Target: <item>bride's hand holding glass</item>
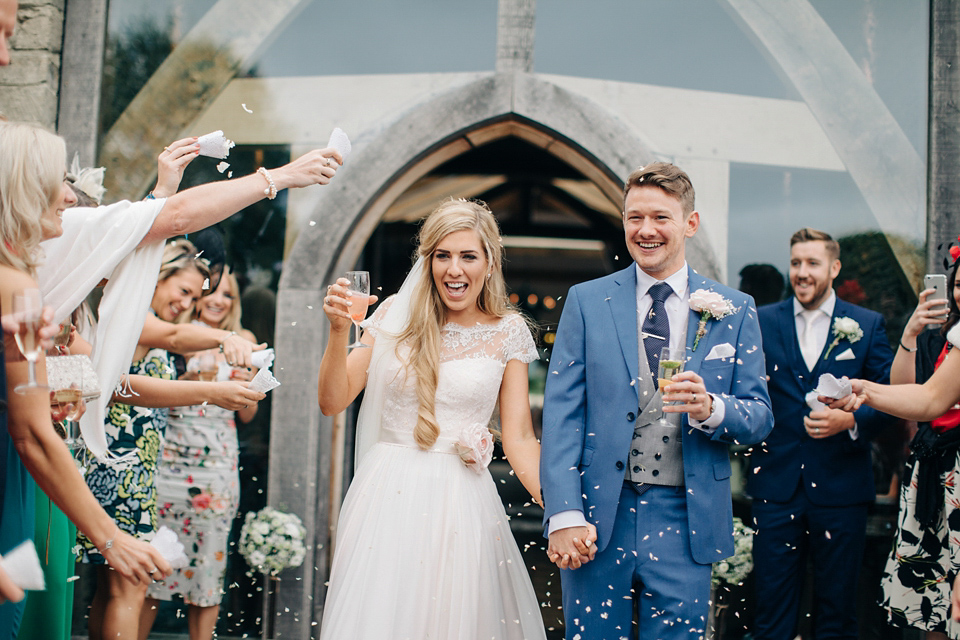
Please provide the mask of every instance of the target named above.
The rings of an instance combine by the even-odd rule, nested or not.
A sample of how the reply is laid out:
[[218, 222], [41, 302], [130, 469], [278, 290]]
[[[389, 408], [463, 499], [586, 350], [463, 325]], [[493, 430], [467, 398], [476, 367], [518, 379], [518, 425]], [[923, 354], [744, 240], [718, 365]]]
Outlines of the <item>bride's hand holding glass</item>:
[[[326, 295], [323, 300], [323, 309], [331, 325], [331, 334], [341, 334], [346, 336], [349, 342], [349, 331], [354, 322], [351, 297], [357, 295], [354, 290], [353, 283], [345, 277], [341, 277], [332, 285], [328, 286]], [[376, 303], [378, 297], [374, 295], [367, 295], [367, 307]], [[358, 331], [358, 342], [359, 340], [359, 328]]]

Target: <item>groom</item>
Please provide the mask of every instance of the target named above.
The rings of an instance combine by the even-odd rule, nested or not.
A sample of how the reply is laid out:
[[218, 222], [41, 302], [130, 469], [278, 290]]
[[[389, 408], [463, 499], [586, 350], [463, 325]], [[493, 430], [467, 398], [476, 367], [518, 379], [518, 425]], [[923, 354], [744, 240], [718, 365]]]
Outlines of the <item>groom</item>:
[[[699, 230], [699, 214], [694, 209], [694, 190], [686, 173], [670, 163], [657, 162], [633, 172], [626, 183], [623, 219], [626, 243], [634, 263], [620, 272], [572, 287], [566, 298], [548, 371], [544, 403], [541, 468], [549, 558], [560, 566], [567, 637], [585, 640], [698, 638], [705, 632], [712, 563], [733, 554], [729, 443], [756, 444], [769, 434], [773, 423], [766, 383], [760, 332], [752, 298], [694, 273], [685, 262], [685, 242]], [[663, 346], [685, 348], [685, 370], [666, 387], [666, 398], [657, 390], [657, 360]], [[714, 297], [716, 313], [692, 311], [690, 302]], [[595, 548], [583, 554], [589, 523], [597, 528]], [[635, 605], [639, 613], [639, 635], [631, 628]]]

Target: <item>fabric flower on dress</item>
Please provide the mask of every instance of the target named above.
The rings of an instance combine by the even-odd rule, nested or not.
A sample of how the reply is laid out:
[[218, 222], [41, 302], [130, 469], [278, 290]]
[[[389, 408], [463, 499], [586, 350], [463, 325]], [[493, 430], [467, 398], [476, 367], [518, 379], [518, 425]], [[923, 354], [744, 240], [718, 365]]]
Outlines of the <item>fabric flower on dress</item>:
[[465, 464], [479, 474], [484, 472], [492, 459], [494, 445], [492, 432], [484, 425], [475, 423], [462, 427], [459, 440], [454, 445], [456, 451]]
[[719, 320], [733, 314], [737, 311], [732, 302], [716, 292], [703, 289], [699, 289], [690, 294], [689, 305], [692, 310], [701, 314], [692, 350], [696, 350], [700, 339], [707, 334], [707, 319]]
[[845, 339], [852, 343], [859, 341], [863, 336], [863, 332], [858, 323], [850, 317], [837, 317], [834, 321], [832, 330], [834, 337], [825, 354], [823, 359], [826, 360], [830, 354], [833, 348], [837, 346], [841, 340]]

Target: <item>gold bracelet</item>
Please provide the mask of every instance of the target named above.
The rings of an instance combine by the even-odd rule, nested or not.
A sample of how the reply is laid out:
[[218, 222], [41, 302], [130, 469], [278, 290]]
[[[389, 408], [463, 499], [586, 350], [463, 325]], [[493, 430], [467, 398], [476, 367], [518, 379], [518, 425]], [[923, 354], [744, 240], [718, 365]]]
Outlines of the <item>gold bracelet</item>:
[[276, 198], [278, 191], [274, 181], [266, 168], [261, 167], [256, 171], [263, 176], [268, 183], [268, 187], [264, 189], [264, 193], [268, 199], [272, 200]]

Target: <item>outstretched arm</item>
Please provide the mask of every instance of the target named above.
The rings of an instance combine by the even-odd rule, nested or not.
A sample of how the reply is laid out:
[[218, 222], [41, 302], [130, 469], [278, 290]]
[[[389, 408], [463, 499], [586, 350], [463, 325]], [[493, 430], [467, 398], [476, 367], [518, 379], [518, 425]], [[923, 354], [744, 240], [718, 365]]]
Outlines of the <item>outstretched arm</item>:
[[144, 407], [158, 408], [196, 405], [208, 402], [229, 410], [237, 411], [255, 405], [265, 398], [265, 394], [248, 388], [249, 383], [232, 380], [228, 381], [210, 382], [182, 380], [166, 380], [143, 375], [128, 375], [122, 383], [133, 391], [133, 395], [114, 394], [113, 401]]
[[[194, 232], [215, 224], [246, 207], [266, 197], [269, 192], [268, 183], [264, 175], [256, 173], [244, 177], [203, 184], [169, 196], [153, 224], [138, 246], [144, 246], [175, 236]], [[342, 163], [342, 157], [336, 149], [327, 148], [309, 152], [286, 165], [269, 171], [277, 190], [329, 183], [336, 172], [337, 165]]]
[[819, 400], [828, 403], [831, 408], [855, 411], [864, 404], [888, 414], [909, 420], [930, 421], [942, 415], [960, 400], [960, 355], [953, 349], [927, 382], [923, 384], [885, 385], [865, 380], [851, 380], [852, 394], [838, 400], [823, 397]]
[[196, 324], [184, 323], [180, 324], [164, 321], [149, 313], [145, 320], [139, 343], [152, 348], [161, 348], [181, 355], [222, 346], [228, 364], [246, 367], [252, 366], [251, 353], [266, 348], [266, 343], [256, 345], [240, 335], [232, 332]]

